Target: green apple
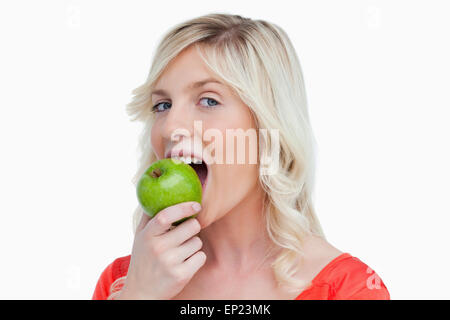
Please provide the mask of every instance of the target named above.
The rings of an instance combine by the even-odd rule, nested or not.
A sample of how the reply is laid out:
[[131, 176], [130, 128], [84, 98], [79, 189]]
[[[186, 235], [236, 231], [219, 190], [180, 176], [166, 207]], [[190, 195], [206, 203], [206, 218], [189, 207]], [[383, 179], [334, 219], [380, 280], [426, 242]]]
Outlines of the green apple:
[[[137, 188], [137, 196], [140, 204], [146, 213], [152, 218], [160, 211], [168, 207], [182, 202], [195, 201], [201, 204], [202, 196], [202, 187], [201, 182], [195, 170], [189, 165], [177, 159], [167, 158], [155, 162], [148, 168], [138, 181]], [[171, 225], [177, 225], [189, 218], [197, 216], [195, 215], [176, 221]]]

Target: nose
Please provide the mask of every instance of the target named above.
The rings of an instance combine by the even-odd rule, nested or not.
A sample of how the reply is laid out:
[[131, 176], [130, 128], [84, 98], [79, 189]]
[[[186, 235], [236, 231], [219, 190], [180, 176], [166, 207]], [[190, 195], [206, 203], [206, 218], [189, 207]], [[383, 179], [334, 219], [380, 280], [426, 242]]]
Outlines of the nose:
[[180, 141], [185, 138], [190, 138], [193, 134], [193, 121], [191, 113], [187, 110], [189, 109], [182, 106], [173, 106], [167, 111], [168, 113], [166, 117], [162, 126], [162, 136], [166, 142], [173, 141], [175, 142]]

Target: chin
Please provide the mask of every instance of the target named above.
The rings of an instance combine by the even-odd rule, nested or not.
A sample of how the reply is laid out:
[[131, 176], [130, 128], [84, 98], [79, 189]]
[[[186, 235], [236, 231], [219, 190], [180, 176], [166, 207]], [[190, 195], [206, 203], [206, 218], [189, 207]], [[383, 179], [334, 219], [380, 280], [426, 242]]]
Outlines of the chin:
[[207, 218], [207, 215], [204, 214], [208, 212], [205, 210], [204, 212], [203, 210], [198, 214], [197, 219], [201, 227], [201, 229], [203, 229], [207, 227], [213, 223], [214, 221], [210, 219]]
[[217, 211], [217, 209], [210, 208], [209, 209], [207, 204], [205, 203], [201, 205], [203, 206], [203, 208], [196, 217], [201, 227], [201, 229], [204, 229], [213, 224], [221, 218], [220, 214]]

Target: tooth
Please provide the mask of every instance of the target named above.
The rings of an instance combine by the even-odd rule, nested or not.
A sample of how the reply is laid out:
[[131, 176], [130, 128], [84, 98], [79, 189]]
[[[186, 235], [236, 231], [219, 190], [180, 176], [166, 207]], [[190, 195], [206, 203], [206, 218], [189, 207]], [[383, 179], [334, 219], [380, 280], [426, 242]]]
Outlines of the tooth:
[[201, 164], [202, 162], [202, 160], [198, 158], [194, 157], [193, 162], [196, 164]]
[[187, 157], [183, 156], [181, 158], [180, 156], [180, 161], [185, 162], [183, 163], [187, 164], [191, 163], [191, 157], [189, 156], [190, 157], [186, 156]]
[[192, 163], [192, 161], [191, 156], [186, 156], [185, 159], [186, 161], [184, 162], [188, 164]]
[[177, 164], [181, 163], [181, 161], [180, 157], [176, 156], [172, 157], [171, 156], [171, 160]]

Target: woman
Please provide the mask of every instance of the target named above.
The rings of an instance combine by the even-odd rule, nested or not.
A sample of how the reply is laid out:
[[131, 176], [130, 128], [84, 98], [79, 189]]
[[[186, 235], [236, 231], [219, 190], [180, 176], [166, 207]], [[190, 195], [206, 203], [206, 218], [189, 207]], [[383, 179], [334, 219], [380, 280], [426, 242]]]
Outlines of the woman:
[[[146, 83], [133, 91], [134, 99], [128, 106], [129, 115], [145, 124], [141, 139], [142, 152], [138, 171], [133, 179], [135, 183], [150, 164], [159, 159], [171, 157], [196, 158], [204, 163], [194, 165], [203, 183], [202, 205], [186, 202], [166, 208], [151, 219], [138, 207], [134, 215], [135, 237], [131, 255], [116, 259], [102, 272], [92, 299], [390, 299], [389, 293], [378, 275], [359, 259], [332, 246], [325, 238], [312, 203], [315, 163], [315, 142], [309, 120], [301, 68], [293, 46], [285, 32], [275, 24], [228, 14], [208, 14], [177, 25], [164, 36], [158, 48]], [[219, 161], [228, 157], [235, 150], [227, 133], [230, 129], [242, 133], [250, 142], [253, 132], [258, 132], [259, 142], [256, 147], [250, 143], [238, 146], [237, 152], [246, 155], [244, 163]], [[207, 152], [199, 153], [193, 150], [207, 150], [213, 144], [214, 161], [207, 160]], [[173, 228], [172, 222], [197, 214]], [[249, 160], [256, 151], [257, 163]], [[271, 158], [268, 169], [261, 164]], [[260, 129], [268, 129], [270, 133], [260, 134]]]

